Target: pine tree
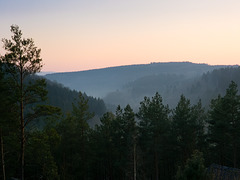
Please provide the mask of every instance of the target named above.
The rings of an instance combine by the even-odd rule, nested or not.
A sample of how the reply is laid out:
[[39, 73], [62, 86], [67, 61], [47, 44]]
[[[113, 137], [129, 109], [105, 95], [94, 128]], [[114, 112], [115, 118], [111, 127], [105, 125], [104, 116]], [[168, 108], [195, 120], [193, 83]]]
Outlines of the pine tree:
[[202, 109], [201, 101], [199, 101], [197, 105], [195, 105], [191, 106], [190, 100], [185, 97], [186, 96], [181, 95], [180, 99], [175, 109], [173, 110], [172, 125], [174, 135], [176, 138], [176, 154], [178, 154], [178, 162], [182, 165], [183, 165], [193, 152], [193, 151], [197, 149], [202, 148], [205, 141], [204, 131], [204, 127], [205, 115], [203, 107]]
[[115, 165], [117, 157], [117, 149], [114, 140], [115, 142], [115, 138], [116, 128], [115, 123], [116, 119], [114, 114], [110, 112], [106, 112], [100, 119], [101, 123], [102, 124], [96, 125], [95, 131], [93, 131], [91, 141], [91, 148], [94, 152], [94, 161], [93, 161], [91, 166], [92, 174], [93, 179], [107, 179], [111, 180], [116, 178], [113, 177], [116, 176], [115, 170], [116, 171]]
[[119, 156], [120, 167], [118, 168], [122, 168], [123, 176], [125, 176], [125, 178], [130, 179], [134, 178], [134, 171], [136, 171], [136, 153], [133, 152], [136, 151], [136, 146], [137, 130], [135, 118], [135, 115], [130, 105], [128, 105], [122, 110], [120, 106], [117, 107], [116, 117], [117, 129], [117, 136], [120, 137], [118, 141], [120, 142], [119, 147]]
[[226, 165], [236, 167], [238, 167], [238, 163], [237, 160], [239, 159], [237, 155], [240, 149], [239, 143], [240, 143], [239, 139], [240, 133], [240, 97], [238, 94], [237, 84], [232, 81], [229, 86], [224, 97], [218, 96], [217, 99], [212, 100], [209, 113], [210, 118], [209, 119], [209, 136], [210, 148], [214, 151], [216, 155], [215, 159], [218, 163], [222, 165]]
[[191, 117], [192, 116], [191, 111], [191, 107], [190, 100], [186, 99], [185, 96], [181, 95], [180, 99], [176, 107], [173, 112], [173, 119], [172, 126], [173, 124], [173, 129], [176, 139], [176, 146], [178, 150], [177, 154], [178, 154], [180, 163], [184, 163], [190, 156], [195, 147], [194, 148], [195, 143], [194, 141], [195, 136], [194, 132], [196, 131], [195, 124], [193, 123], [195, 123]]
[[196, 150], [197, 151], [194, 151], [190, 158], [187, 160], [186, 165], [182, 169], [179, 167], [176, 177], [177, 180], [203, 180], [207, 179], [206, 174], [206, 170], [204, 164], [203, 154], [200, 152]]
[[160, 161], [165, 158], [161, 155], [164, 153], [164, 149], [168, 146], [165, 144], [169, 130], [169, 124], [170, 122], [168, 117], [170, 112], [168, 106], [164, 106], [162, 102], [162, 98], [157, 92], [152, 99], [145, 97], [144, 100], [140, 103], [140, 107], [137, 116], [140, 120], [139, 124], [140, 134], [139, 140], [141, 149], [142, 149], [144, 158], [145, 160], [144, 165], [146, 169], [148, 169], [147, 173], [149, 177], [154, 177], [154, 179], [160, 179], [159, 171]]
[[34, 105], [39, 102], [44, 101], [47, 93], [45, 89], [45, 82], [42, 78], [34, 81], [31, 80], [32, 76], [33, 75], [41, 70], [42, 64], [42, 59], [40, 58], [40, 54], [41, 50], [36, 47], [32, 39], [28, 39], [22, 38], [22, 33], [17, 25], [11, 25], [11, 31], [13, 35], [11, 40], [3, 39], [4, 47], [5, 52], [6, 51], [5, 55], [1, 57], [1, 61], [4, 65], [6, 74], [7, 72], [8, 81], [11, 86], [11, 92], [13, 95], [18, 106], [18, 115], [19, 123], [21, 151], [20, 156], [21, 161], [20, 165], [21, 169], [21, 179], [24, 180], [24, 169], [25, 159], [24, 161], [25, 154], [26, 136], [25, 134], [26, 128], [29, 124], [32, 121], [38, 117], [41, 112], [41, 108]]
[[60, 150], [59, 154], [61, 159], [60, 166], [63, 179], [85, 179], [88, 177], [89, 155], [89, 140], [90, 128], [88, 124], [88, 120], [92, 118], [93, 114], [88, 111], [88, 100], [84, 98], [83, 94], [79, 91], [79, 97], [76, 103], [73, 103], [73, 109], [72, 113], [67, 116], [64, 120], [60, 122], [59, 126], [58, 131], [61, 137]]
[[9, 166], [10, 158], [11, 160], [17, 157], [12, 155], [17, 153], [15, 153], [16, 149], [14, 145], [17, 143], [16, 140], [17, 136], [15, 130], [17, 129], [16, 112], [16, 102], [15, 102], [11, 92], [9, 84], [5, 76], [4, 70], [4, 66], [5, 65], [0, 62], [0, 100], [1, 98], [0, 105], [0, 134], [1, 146], [0, 144], [1, 150], [1, 155], [2, 173], [3, 177], [1, 178], [5, 179], [10, 176], [14, 175], [15, 168], [11, 167], [11, 170]]

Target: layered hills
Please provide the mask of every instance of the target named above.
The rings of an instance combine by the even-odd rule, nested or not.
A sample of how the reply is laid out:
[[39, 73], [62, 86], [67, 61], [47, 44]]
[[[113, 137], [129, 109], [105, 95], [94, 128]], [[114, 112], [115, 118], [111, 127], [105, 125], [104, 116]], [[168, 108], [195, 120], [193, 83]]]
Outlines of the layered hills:
[[201, 98], [204, 104], [209, 104], [209, 100], [225, 90], [230, 80], [238, 80], [237, 75], [239, 71], [238, 66], [213, 66], [205, 64], [197, 64], [189, 62], [170, 62], [168, 63], [155, 63], [138, 65], [134, 65], [114, 67], [84, 71], [47, 74], [44, 77], [52, 81], [56, 81], [73, 90], [82, 91], [91, 96], [103, 98], [108, 107], [112, 110], [119, 104], [123, 106], [130, 104], [133, 108], [137, 108], [144, 96], [153, 96], [155, 92], [159, 92], [163, 96], [164, 102], [171, 106], [175, 106], [181, 94], [184, 94], [194, 102]]
[[225, 67], [223, 66], [212, 66], [205, 64], [196, 64], [188, 62], [173, 62], [171, 63], [156, 63], [136, 65], [123, 66], [113, 67], [98, 69], [83, 71], [72, 72], [54, 73], [45, 75], [46, 78], [53, 81], [56, 81], [71, 89], [78, 90], [85, 92], [89, 95], [96, 97], [105, 97], [109, 92], [114, 91], [121, 88], [128, 83], [144, 77], [153, 75], [166, 74], [183, 75], [186, 77], [195, 77], [201, 75], [205, 72], [211, 71], [218, 68]]

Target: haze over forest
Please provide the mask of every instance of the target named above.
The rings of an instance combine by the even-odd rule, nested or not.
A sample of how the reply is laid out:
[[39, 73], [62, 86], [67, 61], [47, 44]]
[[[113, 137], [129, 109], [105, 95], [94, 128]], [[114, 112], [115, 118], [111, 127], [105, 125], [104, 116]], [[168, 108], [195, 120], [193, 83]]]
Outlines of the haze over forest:
[[5, 180], [125, 180], [193, 180], [240, 179], [240, 50], [240, 0], [234, 0], [164, 0], [49, 0], [0, 0], [0, 37], [1, 41], [0, 50], [0, 179]]
[[240, 77], [240, 66], [212, 66], [205, 64], [196, 64], [189, 62], [156, 63], [115, 67], [77, 72], [55, 73], [43, 76], [36, 75], [42, 68], [41, 50], [35, 47], [33, 39], [22, 38], [22, 32], [17, 25], [11, 25], [12, 39], [3, 39], [5, 54], [0, 56], [0, 127], [1, 171], [0, 178], [4, 180], [11, 179], [52, 179], [70, 179], [74, 180], [85, 179], [114, 179], [118, 180], [129, 179], [135, 180], [140, 179], [148, 180], [157, 179], [181, 180], [186, 179], [208, 180], [227, 178], [240, 179], [240, 155], [240, 97], [239, 93]]
[[170, 105], [170, 107], [174, 107], [176, 104], [181, 94], [183, 94], [195, 103], [200, 99], [202, 99], [204, 105], [208, 105], [211, 98], [215, 97], [219, 94], [222, 94], [232, 79], [238, 82], [238, 77], [234, 73], [237, 69], [238, 66], [216, 65], [215, 66], [204, 64], [199, 64], [188, 62], [168, 62], [164, 63], [156, 63], [113, 67], [84, 71], [72, 72], [54, 73], [45, 75], [44, 77], [50, 80], [58, 82], [71, 89], [84, 92], [88, 95], [102, 98], [112, 111], [118, 105], [125, 106], [129, 103], [136, 111], [143, 96], [153, 96], [157, 91], [161, 94], [165, 103]]

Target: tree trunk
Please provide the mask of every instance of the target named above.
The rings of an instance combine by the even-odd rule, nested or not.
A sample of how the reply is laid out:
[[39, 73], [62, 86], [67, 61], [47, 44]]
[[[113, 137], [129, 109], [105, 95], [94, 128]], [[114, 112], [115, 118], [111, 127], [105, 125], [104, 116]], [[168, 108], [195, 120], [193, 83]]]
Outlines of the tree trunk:
[[25, 145], [24, 129], [24, 126], [22, 126], [22, 121], [21, 124], [21, 180], [24, 180], [24, 159]]
[[24, 121], [24, 107], [23, 100], [24, 102], [23, 97], [23, 68], [21, 64], [20, 80], [20, 91], [21, 95], [20, 100], [20, 121], [21, 125], [20, 129], [21, 133], [21, 180], [24, 180], [24, 160], [25, 144], [25, 134], [24, 130], [25, 126]]
[[0, 134], [1, 138], [0, 136], [1, 151], [1, 156], [2, 166], [3, 176], [3, 180], [6, 180], [5, 167], [4, 154], [3, 139], [2, 133], [2, 129], [0, 127]]
[[155, 170], [155, 179], [158, 180], [159, 180], [159, 174], [158, 159], [158, 153], [157, 150], [158, 152], [157, 148], [158, 150], [157, 145], [158, 143], [157, 138], [159, 137], [155, 136], [154, 139], [154, 156]]
[[236, 168], [237, 168], [237, 152], [236, 143], [234, 143], [233, 148], [233, 167]]
[[134, 150], [133, 148], [134, 152], [133, 150], [134, 160], [134, 180], [136, 180], [136, 144], [134, 141], [134, 148], [133, 146]]
[[156, 149], [155, 151], [155, 176], [156, 180], [159, 180], [159, 176], [158, 163], [158, 154]]

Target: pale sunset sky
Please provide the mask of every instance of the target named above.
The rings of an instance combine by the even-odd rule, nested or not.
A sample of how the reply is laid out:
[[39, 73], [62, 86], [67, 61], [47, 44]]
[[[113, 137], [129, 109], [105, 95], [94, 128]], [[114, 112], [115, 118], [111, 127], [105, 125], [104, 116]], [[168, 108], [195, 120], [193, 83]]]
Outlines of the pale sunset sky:
[[[17, 24], [23, 32], [23, 37], [33, 39], [37, 47], [42, 49], [41, 58], [42, 56], [44, 66], [42, 71], [54, 71], [58, 72], [69, 71], [76, 71], [123, 65], [136, 64], [144, 64], [152, 62], [189, 61], [196, 63], [206, 63], [212, 65], [233, 65], [240, 64], [240, 0], [0, 0], [0, 39], [4, 38], [11, 39], [10, 26], [13, 24]], [[0, 54], [3, 54], [3, 44], [1, 41], [0, 50]]]

